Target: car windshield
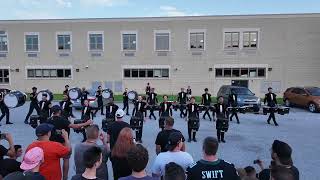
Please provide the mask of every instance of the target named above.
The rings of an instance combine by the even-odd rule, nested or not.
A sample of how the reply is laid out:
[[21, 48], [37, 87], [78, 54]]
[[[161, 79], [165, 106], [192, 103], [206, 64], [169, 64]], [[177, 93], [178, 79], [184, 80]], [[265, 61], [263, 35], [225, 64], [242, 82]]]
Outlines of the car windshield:
[[320, 88], [311, 88], [306, 90], [309, 92], [312, 96], [320, 96]]
[[238, 95], [254, 95], [249, 89], [243, 88], [233, 88], [232, 91], [236, 93]]

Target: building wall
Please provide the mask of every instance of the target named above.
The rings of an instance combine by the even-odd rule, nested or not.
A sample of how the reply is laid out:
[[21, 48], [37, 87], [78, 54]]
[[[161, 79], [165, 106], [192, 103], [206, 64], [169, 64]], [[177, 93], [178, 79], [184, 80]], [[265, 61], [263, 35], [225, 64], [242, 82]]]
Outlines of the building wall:
[[[154, 18], [87, 20], [66, 20], [0, 21], [0, 30], [8, 31], [9, 39], [9, 49], [8, 58], [0, 58], [0, 66], [5, 67], [10, 66], [10, 84], [0, 86], [12, 89], [17, 89], [28, 92], [33, 85], [41, 89], [47, 88], [57, 93], [62, 92], [65, 85], [91, 88], [93, 82], [99, 81], [104, 85], [105, 81], [113, 83], [113, 90], [115, 81], [122, 83], [122, 88], [127, 87], [142, 93], [148, 81], [159, 93], [176, 94], [181, 87], [191, 86], [195, 95], [200, 95], [207, 86], [214, 96], [221, 85], [230, 84], [231, 80], [244, 79], [242, 78], [216, 78], [214, 68], [220, 66], [249, 67], [253, 65], [264, 66], [270, 69], [265, 78], [259, 78], [249, 79], [249, 88], [261, 97], [269, 85], [279, 87], [278, 92], [280, 96], [286, 88], [292, 86], [320, 86], [320, 14], [312, 15], [284, 15], [278, 16], [274, 15], [215, 17], [183, 18]], [[229, 28], [252, 28], [259, 29], [258, 49], [253, 51], [227, 51], [223, 49], [223, 30]], [[124, 79], [122, 68], [130, 65], [153, 66], [162, 65], [170, 67], [170, 79]], [[72, 66], [72, 79], [27, 79], [25, 66], [52, 66]], [[154, 49], [154, 30], [171, 30], [171, 50], [167, 56], [158, 56]], [[206, 29], [205, 48], [201, 55], [193, 55], [188, 46], [189, 29]], [[121, 31], [138, 31], [138, 49], [133, 57], [125, 57], [121, 49]], [[88, 49], [88, 31], [104, 31], [104, 51], [102, 57], [92, 58]], [[60, 58], [56, 50], [56, 33], [64, 31], [72, 32], [72, 52], [70, 57]], [[37, 58], [27, 58], [24, 48], [24, 32], [40, 32], [40, 51]], [[213, 67], [213, 71], [208, 70]], [[19, 72], [14, 71], [19, 68]]]

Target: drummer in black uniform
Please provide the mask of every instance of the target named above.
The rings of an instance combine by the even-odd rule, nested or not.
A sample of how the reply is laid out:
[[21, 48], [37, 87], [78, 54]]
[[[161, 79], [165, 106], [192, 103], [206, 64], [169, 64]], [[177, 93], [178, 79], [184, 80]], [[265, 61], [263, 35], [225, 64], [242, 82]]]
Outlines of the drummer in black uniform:
[[211, 99], [211, 95], [212, 94], [208, 93], [208, 88], [206, 88], [204, 89], [205, 93], [203, 94], [202, 95], [202, 102], [201, 104], [207, 107], [204, 114], [203, 115], [203, 119], [207, 118], [206, 117], [207, 114], [208, 116], [210, 121], [212, 121], [209, 111], [210, 111]]
[[100, 86], [98, 86], [98, 90], [96, 91], [96, 95], [98, 107], [99, 109], [98, 108], [94, 114], [95, 116], [96, 114], [100, 108], [101, 112], [101, 115], [104, 115], [103, 110], [104, 109], [103, 104], [102, 88], [101, 86]]
[[[270, 107], [273, 108], [277, 106], [277, 103], [276, 94], [275, 94], [271, 91], [274, 90], [270, 87], [268, 88], [268, 92], [269, 93], [265, 94], [264, 103], [265, 104]], [[278, 122], [277, 124], [275, 116], [275, 111], [272, 109], [271, 109], [269, 117], [267, 121], [268, 124], [270, 124], [270, 120], [272, 119], [276, 127], [277, 125], [278, 127]]]
[[84, 105], [84, 101], [88, 99], [89, 92], [87, 91], [85, 87], [83, 87], [81, 91], [81, 98], [80, 96], [81, 102], [82, 107]]
[[41, 124], [46, 122], [48, 118], [49, 116], [50, 118], [50, 110], [51, 106], [52, 106], [50, 101], [47, 100], [47, 94], [42, 94], [42, 99], [39, 103], [40, 111], [40, 122]]
[[181, 92], [178, 93], [178, 98], [177, 100], [179, 104], [180, 102], [180, 117], [182, 118], [186, 117], [186, 112], [185, 114], [184, 109], [182, 105], [186, 105], [187, 101], [187, 96], [185, 95], [188, 95], [184, 92], [184, 88], [181, 88]]
[[138, 117], [140, 118], [141, 122], [141, 123], [140, 127], [136, 129], [136, 138], [137, 142], [142, 143], [142, 138], [143, 124], [144, 118], [143, 113], [145, 112], [146, 104], [147, 106], [146, 102], [143, 101], [142, 96], [138, 96], [138, 100], [135, 103], [134, 108], [132, 114], [133, 116]]
[[106, 116], [107, 120], [109, 118], [114, 118], [112, 119], [117, 120], [115, 119], [116, 115], [115, 117], [116, 111], [120, 108], [115, 104], [114, 103], [113, 99], [107, 104], [106, 109]]
[[218, 141], [221, 142], [225, 143], [225, 138], [224, 140], [225, 134], [226, 131], [227, 133], [229, 125], [228, 120], [229, 113], [228, 112], [227, 107], [223, 102], [223, 97], [221, 96], [219, 97], [218, 98], [218, 103], [214, 105], [215, 107], [215, 112], [217, 120], [216, 122], [217, 136]]
[[150, 83], [148, 81], [146, 88], [145, 87], [145, 92], [147, 96], [149, 95], [151, 90]]
[[151, 117], [154, 117], [155, 121], [156, 119], [156, 118], [154, 114], [154, 111], [153, 106], [157, 104], [158, 102], [157, 95], [154, 91], [154, 88], [151, 88], [151, 91], [147, 99], [147, 104], [152, 106], [152, 109], [151, 107], [150, 112], [149, 119], [151, 119]]
[[[168, 97], [169, 96], [165, 95], [163, 97], [163, 102], [160, 103], [159, 118], [160, 116], [159, 125], [164, 126], [164, 121], [166, 118], [167, 117], [172, 116], [172, 103], [168, 102]], [[164, 128], [165, 127], [161, 127], [162, 131]]]
[[68, 95], [63, 95], [63, 101], [60, 101], [59, 103], [61, 110], [61, 116], [67, 119], [72, 116], [71, 112], [73, 111], [71, 111], [72, 107], [72, 102], [70, 100]]
[[28, 121], [31, 114], [32, 114], [35, 108], [37, 113], [39, 116], [40, 110], [40, 109], [38, 105], [37, 94], [37, 88], [35, 87], [32, 88], [32, 93], [29, 94], [30, 102], [29, 111], [25, 119], [24, 123], [27, 124], [28, 124]]
[[0, 92], [0, 107], [2, 115], [1, 114], [0, 121], [4, 118], [5, 115], [6, 117], [6, 124], [14, 124], [9, 121], [10, 114], [9, 109], [5, 104], [4, 101], [4, 97], [6, 94], [6, 92]]
[[187, 106], [187, 112], [188, 118], [186, 119], [188, 122], [188, 142], [191, 142], [191, 134], [192, 136], [192, 140], [195, 142], [197, 142], [196, 137], [196, 133], [199, 129], [199, 125], [198, 127], [193, 127], [194, 121], [198, 121], [199, 124], [199, 115], [198, 106], [195, 102], [195, 97], [191, 97], [190, 103]]
[[68, 95], [69, 89], [69, 85], [65, 85], [65, 90], [63, 91], [63, 95]]
[[128, 92], [128, 88], [125, 88], [125, 91], [123, 93], [123, 111], [127, 110], [126, 111], [126, 115], [129, 115], [129, 105]]
[[[231, 92], [229, 96], [228, 97], [228, 101], [229, 107], [236, 108], [234, 107], [238, 107], [238, 100], [236, 92], [233, 90], [231, 90]], [[237, 112], [235, 109], [232, 109], [230, 119], [231, 122], [234, 115], [235, 116], [238, 124], [240, 124], [240, 123]]]
[[188, 100], [189, 102], [192, 95], [192, 91], [190, 86], [188, 86], [186, 91]]

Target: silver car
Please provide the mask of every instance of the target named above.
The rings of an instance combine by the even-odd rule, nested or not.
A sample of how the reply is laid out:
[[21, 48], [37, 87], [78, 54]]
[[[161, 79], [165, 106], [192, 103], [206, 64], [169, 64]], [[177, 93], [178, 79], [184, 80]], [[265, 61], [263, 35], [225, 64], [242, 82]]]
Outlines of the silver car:
[[238, 100], [238, 105], [241, 106], [252, 106], [254, 112], [259, 112], [261, 105], [261, 99], [258, 97], [247, 88], [246, 87], [234, 86], [228, 85], [224, 85], [222, 86], [221, 86], [217, 94], [217, 97], [221, 96], [224, 98], [224, 102], [225, 104], [229, 104], [228, 102], [228, 98], [231, 92], [231, 90], [237, 94]]

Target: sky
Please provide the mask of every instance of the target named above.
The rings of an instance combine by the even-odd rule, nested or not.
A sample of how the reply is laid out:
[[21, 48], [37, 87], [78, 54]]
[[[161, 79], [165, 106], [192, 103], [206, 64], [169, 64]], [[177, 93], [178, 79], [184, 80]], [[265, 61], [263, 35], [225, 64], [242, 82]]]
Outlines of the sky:
[[151, 0], [0, 0], [0, 20], [17, 19], [54, 19], [77, 18], [103, 18], [126, 17], [148, 17], [171, 16], [190, 16], [213, 15], [228, 15], [251, 14], [270, 14], [293, 13], [320, 13], [320, 0], [157, 0], [159, 1]]

